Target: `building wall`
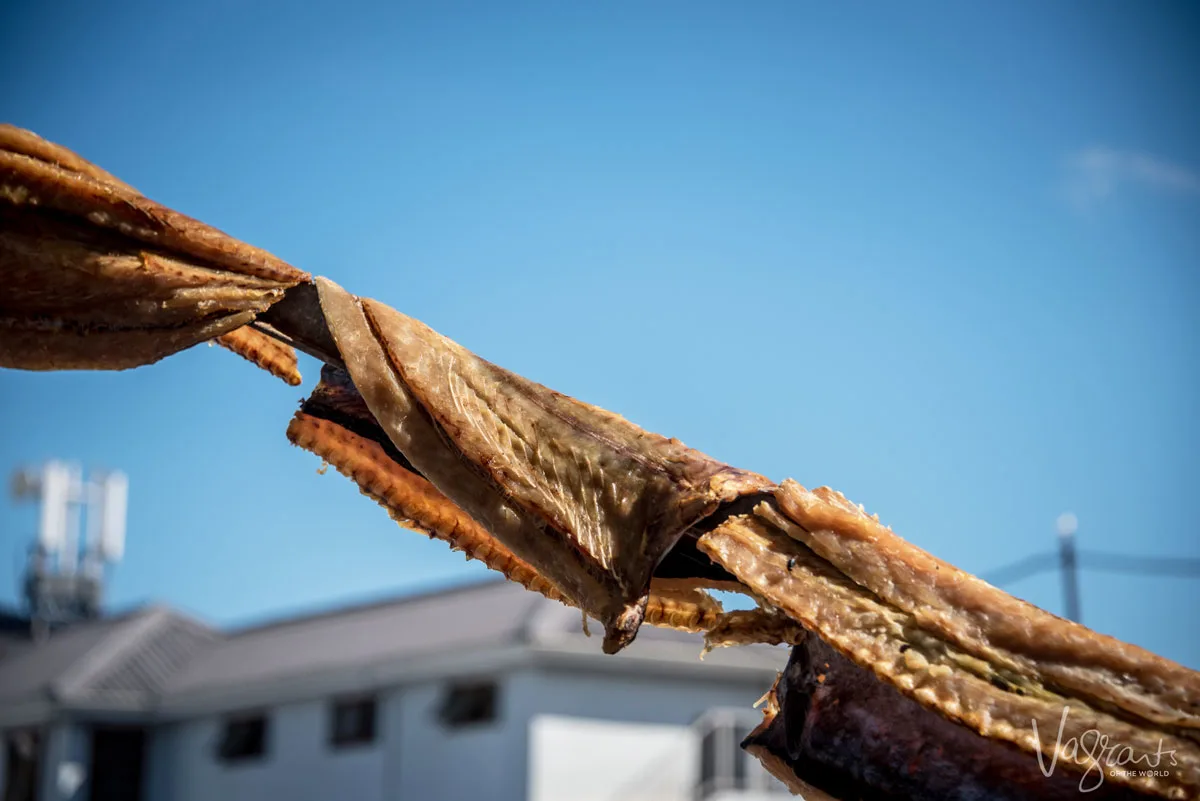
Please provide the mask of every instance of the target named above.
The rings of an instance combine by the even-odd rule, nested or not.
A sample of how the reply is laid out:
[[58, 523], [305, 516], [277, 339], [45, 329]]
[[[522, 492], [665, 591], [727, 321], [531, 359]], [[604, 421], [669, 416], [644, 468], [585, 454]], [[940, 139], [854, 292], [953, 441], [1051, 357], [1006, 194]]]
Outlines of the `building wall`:
[[512, 678], [511, 692], [518, 711], [528, 719], [534, 714], [573, 716], [619, 721], [689, 725], [704, 712], [713, 707], [734, 707], [751, 708], [770, 688], [774, 675], [748, 680], [733, 681], [693, 675], [687, 677], [653, 676], [561, 670], [524, 670]]
[[[681, 799], [690, 797], [697, 764], [697, 741], [688, 727], [703, 713], [715, 707], [750, 709], [769, 687], [770, 679], [736, 681], [688, 678], [628, 676], [561, 671], [525, 671], [512, 681], [513, 702], [521, 709], [529, 732], [523, 763], [527, 766], [528, 788], [518, 797], [538, 801], [599, 801], [603, 799]], [[587, 726], [586, 721], [607, 721], [619, 726]], [[566, 776], [578, 776], [578, 785], [571, 788]], [[578, 747], [584, 739], [591, 739], [593, 747]], [[560, 732], [559, 736], [545, 736], [547, 730]], [[571, 718], [580, 722], [570, 727]]]
[[390, 727], [399, 733], [397, 755], [389, 761], [388, 800], [415, 799], [430, 801], [465, 799], [488, 799], [492, 801], [520, 801], [524, 798], [525, 710], [514, 706], [508, 680], [498, 676], [497, 716], [495, 722], [456, 729], [447, 728], [437, 717], [446, 686], [440, 682], [430, 682], [407, 688], [400, 694], [401, 702], [390, 706], [388, 711]]
[[[653, 770], [658, 759], [688, 760], [686, 727], [713, 706], [749, 707], [764, 693], [770, 681], [722, 681], [525, 669], [494, 678], [498, 680], [497, 719], [491, 723], [452, 729], [438, 719], [447, 684], [437, 681], [417, 683], [380, 695], [377, 741], [371, 746], [339, 753], [327, 745], [328, 701], [309, 701], [272, 708], [267, 753], [261, 761], [227, 766], [214, 757], [222, 718], [211, 717], [159, 727], [152, 735], [146, 783], [148, 801], [257, 801], [261, 799], [392, 801], [485, 798], [491, 801], [524, 801], [532, 797], [549, 764], [557, 776], [577, 772], [582, 782], [617, 787]], [[543, 737], [535, 753], [530, 747], [531, 733], [541, 715], [656, 725], [628, 728], [623, 736], [604, 739], [611, 758], [600, 762], [583, 750]], [[673, 727], [680, 737], [671, 744], [663, 736]], [[671, 745], [671, 754], [663, 753], [664, 744]]]
[[588, 718], [539, 715], [533, 719], [530, 730], [529, 801], [692, 801], [699, 756], [695, 731], [685, 725], [633, 723]]
[[[61, 721], [50, 725], [43, 732], [39, 785], [41, 801], [71, 801], [87, 797], [90, 762], [90, 748], [89, 731], [85, 726], [69, 721]], [[67, 794], [62, 783], [64, 770], [77, 771], [82, 781], [71, 794]]]
[[[575, 771], [591, 790], [587, 798], [599, 798], [598, 787], [613, 787], [612, 798], [630, 797], [622, 790], [646, 774], [663, 773], [660, 762], [666, 758], [689, 774], [694, 761], [689, 725], [710, 708], [729, 706], [750, 709], [769, 687], [772, 676], [737, 682], [566, 671], [523, 669], [499, 677], [498, 719], [490, 725], [448, 730], [437, 717], [446, 685], [437, 681], [406, 687], [386, 709], [388, 731], [397, 733], [396, 747], [388, 745], [385, 786], [386, 801], [486, 798], [492, 801], [523, 801], [534, 798], [540, 778]], [[564, 738], [545, 738], [537, 753], [530, 746], [535, 725], [550, 716], [633, 724], [622, 727], [619, 736], [600, 735], [612, 758], [604, 763]], [[560, 780], [552, 785], [556, 793], [562, 786]], [[543, 780], [540, 788], [552, 787]], [[564, 796], [553, 801], [571, 801]]]
[[221, 717], [211, 717], [159, 727], [152, 735], [146, 780], [147, 801], [258, 801], [269, 798], [309, 801], [482, 798], [517, 801], [523, 797], [524, 719], [513, 722], [502, 681], [495, 723], [449, 730], [437, 718], [445, 687], [442, 682], [426, 682], [381, 694], [377, 717], [377, 739], [372, 746], [333, 752], [327, 744], [328, 701], [311, 701], [271, 708], [266, 756], [254, 762], [228, 765], [213, 755], [221, 731]]
[[379, 801], [384, 798], [384, 729], [374, 744], [334, 751], [328, 743], [328, 702], [310, 701], [271, 708], [265, 756], [259, 760], [230, 764], [222, 763], [215, 754], [222, 727], [222, 717], [208, 717], [162, 727], [153, 732], [146, 781], [148, 801], [255, 801], [271, 798], [285, 798], [297, 801], [327, 801], [346, 798]]

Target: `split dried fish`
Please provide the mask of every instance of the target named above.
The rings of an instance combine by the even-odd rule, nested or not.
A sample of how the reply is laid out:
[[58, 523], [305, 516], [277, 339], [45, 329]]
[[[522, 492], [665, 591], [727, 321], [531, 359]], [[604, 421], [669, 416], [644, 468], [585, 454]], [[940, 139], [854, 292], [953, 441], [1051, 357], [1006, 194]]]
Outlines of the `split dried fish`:
[[[606, 651], [626, 645], [637, 628], [625, 624], [630, 608], [644, 609], [656, 571], [676, 548], [696, 548], [764, 604], [738, 634], [766, 642], [803, 642], [802, 630], [814, 634], [849, 661], [904, 697], [993, 744], [1025, 752], [1029, 765], [1050, 759], [1064, 775], [1085, 775], [1092, 756], [1069, 744], [1100, 735], [1138, 754], [1171, 753], [1172, 771], [1122, 774], [1109, 782], [1149, 797], [1188, 798], [1200, 788], [1200, 674], [1027, 604], [913, 547], [831, 489], [810, 492], [791, 480], [778, 485], [687, 451], [680, 444], [649, 435], [617, 417], [508, 374], [383, 304], [355, 297], [318, 278], [322, 307], [342, 357], [368, 408], [403, 457], [522, 561], [607, 626]], [[601, 503], [625, 499], [624, 509], [641, 510], [647, 484], [651, 504], [671, 519], [667, 546], [659, 549], [644, 511], [609, 517], [595, 511], [599, 492], [611, 492]], [[697, 465], [684, 492], [654, 487], [660, 475], [636, 470], [671, 461], [659, 454], [667, 442], [677, 462]], [[689, 490], [703, 499], [694, 512], [686, 511]], [[638, 572], [612, 555], [632, 552]], [[737, 487], [735, 492], [712, 494], [712, 485]], [[708, 630], [720, 640], [721, 623]], [[671, 575], [673, 581], [703, 578]]]
[[[1101, 770], [1093, 798], [1200, 798], [1200, 673], [1028, 605], [914, 547], [832, 489], [813, 490], [741, 470], [497, 367], [396, 310], [295, 270], [274, 257], [148, 200], [130, 186], [71, 152], [20, 129], [0, 125], [0, 366], [28, 369], [121, 369], [147, 363], [211, 338], [294, 384], [299, 382], [292, 345], [326, 362], [321, 382], [288, 426], [289, 438], [344, 473], [402, 524], [441, 540], [533, 591], [578, 608], [605, 625], [604, 651], [619, 652], [645, 623], [704, 633], [709, 647], [753, 642], [793, 645], [792, 660], [768, 697], [763, 723], [745, 743], [776, 775], [811, 798], [1067, 798]], [[709, 591], [737, 591], [758, 602], [756, 609], [725, 612]], [[1096, 742], [1118, 750], [1117, 766], [1143, 767], [1156, 754], [1155, 770], [1112, 770], [1096, 758]]]
[[772, 486], [764, 477], [724, 465], [677, 442], [644, 431], [618, 416], [567, 397], [489, 363], [409, 317], [373, 300], [355, 298], [327, 279], [316, 280], [324, 316], [355, 386], [395, 446], [432, 484], [605, 627], [604, 651], [612, 654], [631, 642], [644, 617], [653, 570], [686, 529], [727, 503]]
[[1040, 763], [1003, 742], [983, 737], [907, 697], [858, 666], [817, 636], [810, 636], [792, 650], [791, 659], [768, 696], [763, 724], [748, 736], [744, 746], [794, 792], [811, 801], [957, 799], [964, 801], [1066, 801], [1083, 798], [1107, 801], [1148, 797], [1127, 786], [1102, 778], [1094, 768], [1088, 774]]
[[[1102, 737], [1137, 755], [1172, 754], [1171, 770], [1134, 772], [1108, 777], [1109, 782], [1158, 798], [1191, 798], [1200, 788], [1200, 739], [1194, 714], [1200, 699], [1200, 675], [1168, 660], [1038, 610], [941, 562], [920, 563], [930, 558], [859, 512], [848, 518], [805, 516], [819, 533], [816, 538], [779, 512], [793, 503], [762, 503], [752, 514], [733, 517], [699, 538], [699, 547], [859, 669], [904, 696], [990, 741], [1025, 751], [1030, 765], [1053, 761], [1063, 773], [1080, 776], [1092, 766], [1092, 756], [1077, 744]], [[981, 608], [958, 596], [962, 606], [949, 607], [939, 597], [930, 597], [920, 610], [890, 603], [887, 598], [907, 585], [974, 594], [991, 605]], [[1030, 628], [1017, 660], [995, 644], [1013, 626]], [[825, 559], [805, 544], [806, 540], [825, 539], [841, 565]], [[796, 496], [805, 491], [793, 482], [785, 482], [778, 497]], [[1018, 617], [987, 617], [988, 608], [1003, 615], [1016, 603], [1023, 610]], [[852, 557], [846, 555], [864, 536], [877, 538]], [[1118, 677], [1107, 673], [1116, 662], [1130, 671]], [[873, 586], [865, 586], [848, 574], [868, 579]], [[839, 527], [817, 529], [817, 521]]]
[[[440, 540], [530, 590], [568, 605], [577, 606], [574, 600], [521, 559], [437, 489], [396, 449], [344, 371], [326, 366], [320, 383], [293, 418], [287, 432], [290, 442], [312, 452], [356, 483], [364, 494], [380, 503], [399, 524]], [[768, 641], [772, 636], [786, 636], [787, 624], [752, 610], [725, 613], [704, 584], [689, 580], [655, 579], [651, 582], [644, 623], [690, 632], [709, 632], [713, 646]]]
[[[123, 369], [148, 364], [200, 342], [228, 335], [250, 322], [308, 275], [267, 253], [146, 198], [130, 186], [63, 147], [14, 126], [0, 125], [0, 336], [0, 366], [34, 370], [65, 369]], [[244, 332], [223, 343], [289, 380], [298, 378], [294, 365], [287, 369], [281, 345], [269, 347], [252, 333]]]

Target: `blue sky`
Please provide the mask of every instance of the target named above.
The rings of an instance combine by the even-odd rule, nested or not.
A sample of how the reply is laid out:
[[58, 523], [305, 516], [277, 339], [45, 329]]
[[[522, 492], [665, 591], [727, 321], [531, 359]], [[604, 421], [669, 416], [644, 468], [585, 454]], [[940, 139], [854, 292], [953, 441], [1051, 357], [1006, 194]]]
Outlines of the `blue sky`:
[[[423, 320], [491, 360], [742, 467], [840, 489], [917, 545], [981, 574], [1054, 544], [1054, 519], [1068, 509], [1079, 515], [1081, 548], [1196, 558], [1200, 341], [1200, 25], [1193, 5], [1156, 3], [830, 4], [338, 4], [332, 12], [277, 4], [12, 4], [0, 11], [0, 117], [73, 148], [156, 199]], [[216, 623], [234, 623], [482, 577], [459, 555], [396, 526], [349, 483], [285, 441], [285, 424], [319, 371], [305, 359], [306, 388], [288, 388], [218, 348], [200, 347], [145, 369], [113, 374], [0, 372], [0, 470], [58, 457], [126, 470], [131, 482], [128, 554], [110, 577], [113, 606], [164, 600]], [[1087, 572], [1081, 577], [1085, 623], [1200, 668], [1200, 581]], [[17, 603], [22, 557], [36, 526], [35, 509], [0, 500], [0, 601]], [[1053, 573], [1011, 584], [1014, 593], [1061, 614], [1059, 579]]]

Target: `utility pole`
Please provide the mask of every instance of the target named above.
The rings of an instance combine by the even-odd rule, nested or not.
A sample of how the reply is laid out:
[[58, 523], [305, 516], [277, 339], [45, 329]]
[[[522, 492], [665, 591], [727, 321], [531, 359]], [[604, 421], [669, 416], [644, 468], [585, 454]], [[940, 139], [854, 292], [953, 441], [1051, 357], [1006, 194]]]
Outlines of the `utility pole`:
[[1078, 563], [1075, 542], [1075, 536], [1078, 526], [1076, 515], [1068, 512], [1060, 515], [1057, 521], [1057, 529], [1059, 537], [1060, 565], [1062, 576], [1066, 617], [1076, 622], [1081, 622], [1081, 616], [1078, 577]]

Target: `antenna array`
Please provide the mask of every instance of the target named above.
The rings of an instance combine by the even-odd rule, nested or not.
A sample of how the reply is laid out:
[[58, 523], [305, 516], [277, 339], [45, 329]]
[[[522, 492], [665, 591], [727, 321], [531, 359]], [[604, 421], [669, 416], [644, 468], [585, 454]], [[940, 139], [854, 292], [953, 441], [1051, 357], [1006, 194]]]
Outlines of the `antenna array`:
[[[40, 470], [20, 470], [13, 476], [12, 493], [18, 500], [33, 500], [40, 504], [37, 544], [32, 553], [26, 579], [26, 595], [34, 622], [45, 630], [82, 618], [99, 616], [104, 566], [121, 561], [124, 553], [128, 496], [128, 478], [120, 471], [99, 472], [86, 479], [79, 465], [53, 460], [44, 464]], [[87, 537], [81, 536], [86, 524]]]

